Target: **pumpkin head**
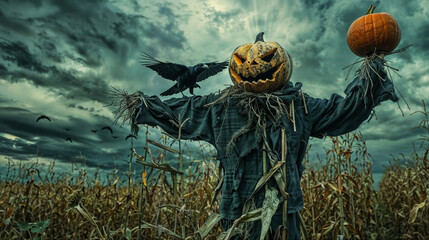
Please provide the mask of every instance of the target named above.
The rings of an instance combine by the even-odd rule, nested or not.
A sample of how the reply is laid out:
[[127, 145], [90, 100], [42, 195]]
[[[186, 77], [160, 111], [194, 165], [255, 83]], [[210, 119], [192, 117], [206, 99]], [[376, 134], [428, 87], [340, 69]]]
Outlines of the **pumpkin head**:
[[250, 43], [242, 45], [236, 48], [232, 54], [229, 63], [229, 73], [233, 83], [238, 85], [247, 91], [254, 92], [269, 92], [283, 88], [289, 80], [292, 73], [292, 60], [290, 56], [278, 43], [270, 41], [266, 42], [263, 39], [263, 31], [257, 35], [255, 43]]
[[385, 53], [393, 51], [399, 43], [401, 38], [401, 30], [396, 20], [389, 13], [372, 13], [375, 8], [372, 4], [366, 15], [359, 18], [352, 23], [347, 33], [347, 44], [352, 52], [361, 57], [369, 55], [375, 52], [378, 53], [384, 52]]

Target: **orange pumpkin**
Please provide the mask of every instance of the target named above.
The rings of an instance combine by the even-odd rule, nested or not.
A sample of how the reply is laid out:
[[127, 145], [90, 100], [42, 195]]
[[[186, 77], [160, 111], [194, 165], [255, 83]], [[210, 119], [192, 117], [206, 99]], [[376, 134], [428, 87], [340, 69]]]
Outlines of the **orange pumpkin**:
[[347, 43], [351, 51], [357, 55], [363, 57], [374, 53], [387, 53], [393, 51], [399, 44], [401, 37], [401, 31], [398, 23], [389, 13], [373, 13], [375, 6], [371, 5], [366, 15], [359, 18], [352, 23], [347, 33]]
[[250, 43], [239, 46], [234, 51], [231, 56], [228, 67], [230, 76], [234, 84], [238, 85], [247, 91], [254, 92], [271, 92], [283, 88], [287, 83], [291, 77], [293, 64], [290, 55], [278, 43], [270, 41], [265, 42], [263, 38], [263, 31], [257, 35], [255, 43]]

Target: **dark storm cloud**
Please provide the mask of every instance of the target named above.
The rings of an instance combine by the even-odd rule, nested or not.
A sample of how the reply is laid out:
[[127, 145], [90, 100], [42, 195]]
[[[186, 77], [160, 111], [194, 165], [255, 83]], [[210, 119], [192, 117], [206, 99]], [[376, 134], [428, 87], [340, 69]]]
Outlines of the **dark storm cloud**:
[[231, 25], [232, 22], [241, 21], [241, 19], [236, 19], [236, 17], [240, 15], [240, 10], [238, 9], [227, 9], [223, 11], [219, 11], [214, 8], [213, 8], [208, 7], [205, 11], [206, 17], [208, 17], [213, 24], [218, 27], [222, 26], [222, 27], [226, 26]]
[[8, 98], [1, 96], [0, 97], [0, 104], [4, 103], [8, 103], [12, 102], [12, 100]]
[[[106, 98], [106, 92], [110, 91], [111, 89], [101, 77], [92, 74], [80, 77], [75, 76], [75, 72], [71, 70], [60, 70], [53, 66], [46, 67], [38, 63], [26, 61], [25, 63], [27, 67], [29, 67], [28, 71], [23, 70], [7, 71], [8, 72], [0, 71], [0, 77], [1, 77], [12, 82], [18, 82], [26, 80], [32, 82], [37, 86], [46, 87], [51, 91], [60, 96], [63, 96], [69, 99], [90, 99], [99, 101], [99, 102], [107, 104], [110, 100]], [[38, 70], [47, 72], [32, 71], [34, 66], [38, 67]]]
[[[87, 166], [108, 168], [112, 157], [116, 156], [120, 157], [126, 155], [127, 149], [126, 144], [121, 147], [112, 147], [120, 143], [126, 143], [125, 137], [130, 131], [112, 125], [113, 135], [106, 131], [100, 129], [112, 123], [104, 117], [95, 118], [96, 123], [71, 116], [62, 121], [54, 116], [47, 115], [51, 118], [51, 122], [43, 119], [36, 123], [36, 119], [42, 113], [34, 113], [26, 109], [11, 107], [0, 107], [0, 114], [2, 118], [0, 122], [0, 129], [14, 138], [0, 136], [0, 153], [21, 160], [28, 160], [34, 157], [36, 153], [43, 157], [47, 157], [64, 162], [69, 162], [71, 158], [78, 156], [82, 153], [87, 159]], [[72, 144], [65, 139], [69, 137], [73, 140]], [[90, 132], [91, 129], [97, 129], [97, 133]], [[101, 149], [109, 149], [108, 153]], [[117, 139], [112, 137], [117, 135]]]
[[73, 108], [75, 108], [81, 110], [87, 111], [92, 113], [95, 112], [99, 112], [102, 110], [97, 110], [93, 107], [84, 107], [80, 105], [73, 104], [69, 104], [68, 107]]
[[63, 128], [58, 126], [57, 119], [53, 116], [48, 115], [52, 122], [43, 119], [38, 122], [35, 120], [43, 113], [34, 113], [28, 110], [23, 109], [19, 108], [8, 107], [2, 107], [0, 110], [0, 115], [4, 116], [0, 122], [1, 129], [3, 129], [8, 133], [18, 137], [29, 141], [33, 141], [35, 137], [48, 137], [56, 140], [65, 139], [66, 137], [63, 132]]
[[168, 48], [179, 49], [184, 49], [187, 42], [187, 40], [182, 30], [178, 29], [177, 24], [173, 21], [165, 24], [162, 28], [157, 23], [153, 23], [148, 21], [144, 23], [143, 27], [146, 34], [145, 33], [148, 42], [144, 43], [145, 51], [149, 51], [155, 53], [160, 48], [154, 48], [150, 46], [168, 46]]
[[419, 46], [417, 47], [424, 49], [428, 49], [429, 47], [429, 23], [424, 23], [426, 24], [422, 24], [417, 30], [416, 28], [416, 35], [420, 37], [416, 39], [415, 38], [416, 44], [417, 45]]
[[[165, 4], [158, 6], [157, 14], [157, 18], [147, 19], [143, 23], [143, 28], [145, 33], [145, 37], [147, 41], [143, 43], [144, 51], [149, 52], [154, 55], [158, 49], [183, 49], [188, 45], [188, 41], [183, 30], [182, 31], [178, 23], [186, 21], [189, 16], [180, 13], [176, 13], [173, 9], [177, 4], [173, 3], [169, 5]], [[152, 46], [163, 46], [159, 48]]]
[[160, 6], [158, 10], [158, 13], [162, 16], [166, 16], [174, 18], [177, 18], [177, 14], [176, 16], [171, 9], [172, 8], [170, 8], [166, 6]]
[[3, 154], [7, 154], [7, 156], [13, 158], [11, 159], [15, 159], [23, 161], [27, 161], [32, 158], [37, 154], [38, 149], [36, 145], [30, 144], [24, 140], [19, 138], [14, 140], [6, 138], [0, 136], [0, 153]]
[[[149, 19], [140, 14], [133, 14], [119, 11], [104, 1], [90, 1], [77, 4], [73, 1], [41, 1], [44, 3], [36, 4], [29, 2], [11, 2], [3, 4], [6, 13], [1, 12], [5, 18], [24, 23], [34, 32], [34, 38], [22, 38], [19, 32], [10, 32], [7, 37], [8, 41], [4, 41], [0, 53], [10, 66], [0, 61], [1, 66], [5, 66], [8, 72], [3, 71], [4, 67], [0, 67], [0, 74], [7, 80], [15, 82], [24, 80], [32, 82], [38, 86], [50, 88], [54, 92], [69, 99], [90, 99], [106, 103], [104, 92], [110, 91], [110, 85], [105, 83], [109, 80], [129, 77], [129, 70], [122, 68], [125, 63], [133, 58], [137, 60], [139, 51], [157, 52], [159, 48], [153, 46], [161, 46], [168, 51], [172, 49], [184, 49], [187, 44], [187, 40], [178, 23], [186, 20], [188, 16], [180, 12], [175, 13], [171, 8], [175, 4], [157, 6], [158, 18], [154, 19]], [[19, 12], [19, 8], [27, 9], [36, 6], [38, 14], [31, 14], [27, 17]], [[74, 66], [83, 66], [91, 69], [91, 71], [84, 73], [74, 70]], [[94, 70], [101, 74], [95, 75]], [[41, 75], [36, 73], [46, 73]]]
[[[410, 126], [402, 126], [403, 120], [398, 122], [398, 124], [392, 125], [388, 123], [383, 123], [375, 125], [371, 128], [366, 131], [363, 131], [364, 135], [367, 140], [390, 140], [394, 141], [403, 139], [412, 141], [420, 134], [424, 134], [424, 129], [414, 129]], [[374, 128], [377, 129], [378, 130], [374, 130]]]
[[0, 65], [0, 75], [2, 75], [6, 73], [7, 72], [7, 68], [1, 64]]
[[[35, 85], [51, 88], [55, 92], [70, 99], [90, 99], [105, 102], [103, 93], [110, 89], [106, 81], [109, 77], [110, 72], [106, 71], [99, 76], [91, 72], [83, 74], [69, 67], [81, 65], [100, 70], [112, 64], [118, 65], [128, 60], [131, 54], [134, 55], [140, 44], [139, 37], [144, 30], [140, 23], [144, 16], [128, 14], [111, 10], [104, 1], [95, 1], [83, 2], [78, 4], [74, 1], [44, 1], [43, 4], [36, 4], [40, 15], [27, 17], [17, 13], [22, 6], [35, 6], [31, 3], [19, 2], [11, 2], [1, 4], [6, 10], [2, 13], [2, 17], [15, 21], [23, 22], [36, 33], [33, 39], [19, 37], [21, 32], [10, 32], [14, 30], [10, 28], [7, 36], [1, 40], [0, 53], [4, 62], [0, 62], [1, 66], [0, 73], [6, 79], [14, 82], [24, 80], [32, 81]], [[116, 69], [114, 73], [119, 74], [122, 69]], [[57, 63], [67, 63], [67, 66], [61, 66]], [[6, 74], [4, 68], [8, 70]], [[21, 39], [16, 41], [12, 39]]]
[[35, 47], [42, 53], [43, 53], [46, 58], [54, 62], [58, 63], [62, 63], [64, 57], [62, 53], [58, 50], [59, 49], [46, 32], [42, 32], [37, 34], [37, 40], [35, 43]]
[[34, 34], [33, 30], [28, 26], [28, 22], [24, 20], [18, 18], [16, 19], [12, 19], [8, 17], [3, 13], [2, 9], [0, 9], [0, 30], [3, 28], [7, 32], [17, 32], [24, 35], [30, 35]]
[[[66, 44], [73, 48], [78, 57], [82, 58], [84, 63], [89, 67], [100, 67], [105, 60], [103, 56], [108, 54], [104, 51], [110, 51], [116, 54], [119, 50], [119, 42], [112, 36], [114, 35], [109, 36], [105, 34], [111, 34], [109, 30], [105, 30], [109, 32], [99, 33], [104, 29], [95, 24], [96, 20], [92, 19], [88, 16], [85, 18], [80, 18], [70, 17], [68, 14], [48, 18], [41, 18], [36, 20], [41, 26], [51, 30], [63, 37]], [[48, 53], [50, 49], [44, 49], [44, 52]], [[104, 19], [96, 19], [101, 22]], [[51, 41], [56, 40], [51, 38]]]
[[44, 66], [38, 61], [34, 55], [29, 52], [28, 47], [21, 42], [12, 42], [5, 39], [0, 39], [0, 52], [1, 56], [5, 61], [16, 64], [16, 66], [40, 73], [44, 73], [48, 72], [48, 67]]
[[139, 35], [135, 34], [135, 30], [139, 28], [139, 21], [142, 20], [146, 21], [148, 19], [143, 16], [135, 15], [130, 15], [123, 13], [116, 13], [116, 14], [119, 19], [119, 20], [114, 22], [113, 24], [114, 36], [118, 38], [120, 38], [132, 43], [136, 46], [140, 45], [139, 44]]

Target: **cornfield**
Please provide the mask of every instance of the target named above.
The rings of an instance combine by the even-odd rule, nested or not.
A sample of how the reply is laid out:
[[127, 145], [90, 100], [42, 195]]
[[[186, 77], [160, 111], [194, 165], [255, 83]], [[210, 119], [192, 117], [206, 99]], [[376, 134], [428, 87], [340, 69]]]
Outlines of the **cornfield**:
[[[145, 152], [137, 153], [132, 144], [128, 159], [129, 167], [128, 172], [120, 173], [117, 169], [102, 175], [98, 172], [90, 176], [83, 166], [71, 165], [72, 173], [55, 173], [55, 162], [44, 168], [37, 163], [25, 164], [10, 160], [6, 175], [2, 176], [0, 184], [0, 239], [216, 239], [222, 232], [219, 225], [218, 196], [220, 173], [216, 164], [214, 150], [201, 143], [197, 154], [199, 159], [185, 160], [188, 153], [184, 151], [180, 138], [174, 139], [164, 135], [157, 141], [148, 138], [148, 128], [146, 128]], [[429, 168], [428, 153], [429, 128], [428, 113], [424, 105], [424, 111], [418, 111], [424, 117], [418, 126], [428, 132], [418, 139], [421, 151], [415, 151], [409, 158], [413, 160], [403, 164], [401, 157], [394, 157], [383, 175], [377, 191], [373, 189], [372, 161], [378, 161], [368, 153], [364, 136], [358, 132], [331, 138], [331, 148], [326, 150], [325, 159], [310, 160], [307, 153], [305, 161], [307, 167], [301, 182], [305, 200], [304, 208], [301, 213], [304, 219], [309, 239], [429, 239]], [[324, 162], [319, 166], [311, 166], [309, 162]], [[135, 165], [141, 166], [142, 172], [135, 173]], [[177, 160], [167, 160], [167, 156], [177, 156]], [[172, 147], [174, 141], [178, 149]]]

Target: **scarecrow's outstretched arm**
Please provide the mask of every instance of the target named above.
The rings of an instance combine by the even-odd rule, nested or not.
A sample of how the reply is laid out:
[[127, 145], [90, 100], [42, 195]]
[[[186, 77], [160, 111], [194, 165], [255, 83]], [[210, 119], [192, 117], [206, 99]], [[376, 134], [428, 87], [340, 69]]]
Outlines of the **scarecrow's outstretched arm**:
[[399, 101], [394, 89], [393, 83], [388, 77], [384, 69], [382, 60], [377, 58], [371, 63], [367, 73], [364, 77], [357, 76], [351, 84], [345, 90], [346, 98], [334, 93], [330, 99], [320, 99], [309, 97], [307, 101], [309, 112], [312, 117], [312, 125], [311, 136], [317, 137], [321, 138], [325, 136], [337, 136], [357, 129], [359, 125], [369, 117], [374, 107], [387, 100]]
[[181, 132], [181, 139], [203, 140], [212, 143], [214, 138], [212, 124], [215, 120], [211, 108], [205, 106], [206, 104], [215, 100], [216, 96], [214, 95], [210, 95], [206, 96], [196, 96], [184, 98], [173, 98], [162, 102], [157, 96], [144, 96], [145, 103], [142, 103], [135, 111], [135, 124], [146, 124], [160, 127], [169, 134], [178, 137], [179, 114], [182, 122], [186, 121], [183, 125]]

